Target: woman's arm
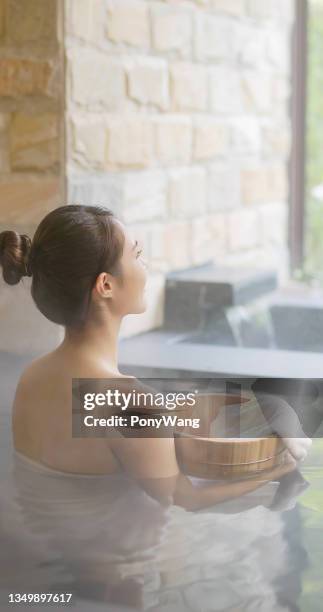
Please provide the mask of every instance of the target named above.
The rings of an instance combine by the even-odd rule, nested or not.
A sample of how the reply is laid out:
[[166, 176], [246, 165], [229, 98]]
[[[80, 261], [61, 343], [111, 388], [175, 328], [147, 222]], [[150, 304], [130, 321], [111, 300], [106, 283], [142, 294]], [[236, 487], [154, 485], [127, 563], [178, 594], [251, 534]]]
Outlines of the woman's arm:
[[126, 472], [135, 478], [140, 485], [149, 495], [165, 505], [178, 505], [190, 511], [204, 509], [226, 500], [238, 497], [258, 488], [268, 481], [296, 468], [296, 462], [287, 454], [289, 461], [261, 476], [257, 476], [248, 480], [230, 483], [216, 483], [195, 487], [187, 476], [180, 472], [175, 453], [175, 443], [173, 438], [123, 438], [118, 436], [109, 440], [109, 445], [123, 466]]
[[174, 503], [181, 506], [190, 511], [195, 511], [210, 507], [224, 501], [239, 497], [262, 486], [267, 482], [295, 469], [296, 465], [295, 460], [291, 458], [287, 462], [267, 472], [265, 476], [257, 475], [251, 479], [228, 483], [212, 484], [201, 487], [194, 487], [189, 478], [182, 474], [179, 474], [174, 496]]

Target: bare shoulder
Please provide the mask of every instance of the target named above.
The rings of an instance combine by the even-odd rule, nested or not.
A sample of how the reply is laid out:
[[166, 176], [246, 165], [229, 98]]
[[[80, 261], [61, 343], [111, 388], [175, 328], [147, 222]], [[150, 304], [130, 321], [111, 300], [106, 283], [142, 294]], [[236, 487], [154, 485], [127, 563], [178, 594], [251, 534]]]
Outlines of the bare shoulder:
[[93, 363], [81, 360], [77, 363], [76, 360], [70, 360], [56, 350], [34, 359], [25, 367], [18, 380], [17, 389], [23, 393], [30, 389], [34, 389], [35, 385], [39, 385], [41, 381], [47, 381], [47, 385], [51, 379], [53, 383], [60, 381], [60, 385], [65, 381], [70, 381], [75, 378], [115, 379], [118, 383], [130, 381], [135, 384], [137, 380], [135, 376], [120, 373], [117, 376], [108, 369]]
[[45, 355], [34, 359], [28, 364], [26, 366], [20, 375], [16, 385], [15, 402], [16, 402], [21, 398], [26, 399], [29, 393], [33, 394], [35, 390], [39, 385], [39, 382], [44, 379], [44, 376], [49, 365], [48, 360], [48, 355]]

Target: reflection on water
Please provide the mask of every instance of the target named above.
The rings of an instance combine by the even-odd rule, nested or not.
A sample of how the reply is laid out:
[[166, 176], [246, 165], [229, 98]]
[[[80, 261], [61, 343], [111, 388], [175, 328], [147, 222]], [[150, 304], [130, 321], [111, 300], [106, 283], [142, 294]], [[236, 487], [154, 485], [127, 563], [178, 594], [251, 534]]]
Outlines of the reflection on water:
[[75, 600], [86, 603], [84, 609], [94, 609], [101, 602], [115, 611], [126, 606], [137, 609], [169, 612], [187, 610], [197, 611], [234, 610], [258, 611], [317, 610], [323, 594], [321, 569], [323, 560], [322, 532], [323, 524], [323, 441], [315, 438], [309, 455], [302, 467], [303, 479], [297, 471], [283, 476], [280, 482], [269, 483], [239, 499], [231, 500], [204, 511], [191, 513], [177, 507], [163, 508], [125, 475], [93, 477], [66, 476], [44, 469], [1, 446], [7, 460], [11, 457], [7, 469], [1, 471], [0, 518], [0, 590], [5, 610], [8, 592], [72, 592]]

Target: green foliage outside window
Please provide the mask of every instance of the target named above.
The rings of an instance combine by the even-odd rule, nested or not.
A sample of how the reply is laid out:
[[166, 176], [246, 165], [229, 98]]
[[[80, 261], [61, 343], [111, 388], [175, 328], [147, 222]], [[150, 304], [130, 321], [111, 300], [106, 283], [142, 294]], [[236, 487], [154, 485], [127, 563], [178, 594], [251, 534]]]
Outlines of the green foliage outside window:
[[309, 282], [316, 279], [323, 286], [323, 0], [310, 0], [309, 5], [308, 32], [308, 59], [307, 88], [306, 137], [306, 184], [305, 209], [306, 213], [305, 220], [305, 256], [304, 265], [298, 276], [303, 280]]

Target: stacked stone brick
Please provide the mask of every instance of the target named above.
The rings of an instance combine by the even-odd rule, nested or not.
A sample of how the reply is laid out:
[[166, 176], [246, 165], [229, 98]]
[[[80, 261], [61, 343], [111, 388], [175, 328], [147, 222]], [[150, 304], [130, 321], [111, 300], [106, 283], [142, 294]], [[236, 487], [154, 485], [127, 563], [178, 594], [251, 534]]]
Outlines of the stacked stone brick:
[[[283, 279], [288, 269], [288, 243], [287, 230], [289, 191], [288, 166], [290, 147], [291, 33], [294, 17], [294, 0], [54, 0], [50, 3], [39, 0], [0, 0], [0, 25], [1, 46], [0, 69], [1, 113], [0, 117], [2, 210], [1, 223], [7, 226], [9, 221], [32, 223], [60, 201], [108, 205], [121, 218], [141, 241], [150, 264], [149, 308], [143, 317], [126, 317], [123, 333], [134, 333], [157, 326], [162, 322], [164, 278], [167, 271], [196, 265], [212, 260], [218, 263], [275, 267]], [[64, 53], [65, 75], [61, 73]]]

